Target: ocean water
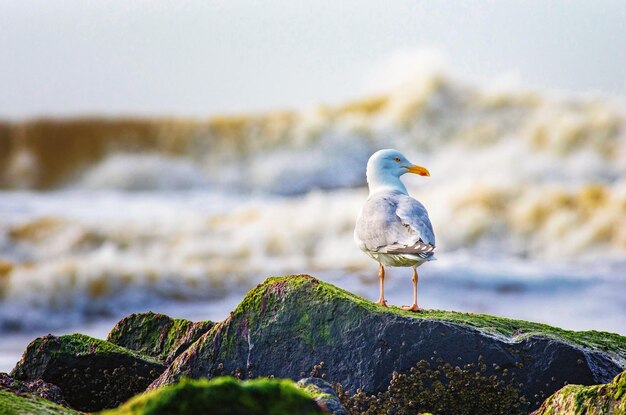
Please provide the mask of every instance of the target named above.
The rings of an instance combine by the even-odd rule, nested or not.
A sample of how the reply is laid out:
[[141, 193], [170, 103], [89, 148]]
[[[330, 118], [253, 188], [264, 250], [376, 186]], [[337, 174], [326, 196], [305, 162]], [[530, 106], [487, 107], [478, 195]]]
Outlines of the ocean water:
[[[626, 142], [624, 105], [606, 97], [557, 97], [534, 92], [487, 90], [457, 82], [439, 74], [432, 74], [389, 94], [335, 107], [204, 120], [42, 120], [0, 125], [0, 318], [0, 370], [10, 370], [28, 342], [38, 335], [80, 331], [103, 338], [116, 320], [131, 312], [153, 310], [184, 318], [221, 320], [232, 310], [248, 290], [269, 276], [306, 272], [374, 300], [378, 297], [377, 264], [356, 248], [352, 236], [356, 216], [367, 195], [364, 171], [368, 156], [379, 148], [396, 148], [431, 171], [431, 177], [403, 176], [409, 191], [429, 209], [438, 242], [437, 260], [420, 267], [420, 306], [492, 314], [542, 322], [576, 330], [597, 329], [626, 334]], [[391, 304], [402, 305], [411, 302], [410, 269], [390, 269], [386, 293]]]

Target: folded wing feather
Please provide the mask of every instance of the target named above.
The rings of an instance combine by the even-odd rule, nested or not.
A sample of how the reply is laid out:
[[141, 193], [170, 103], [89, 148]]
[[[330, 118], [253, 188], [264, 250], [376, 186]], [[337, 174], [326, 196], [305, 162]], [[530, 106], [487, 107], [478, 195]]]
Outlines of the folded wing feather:
[[384, 253], [407, 255], [414, 255], [424, 258], [432, 257], [435, 250], [435, 237], [427, 211], [421, 203], [407, 195], [400, 192], [393, 191], [383, 194], [372, 195], [365, 204], [362, 216], [357, 224], [356, 235], [362, 242], [367, 250]]

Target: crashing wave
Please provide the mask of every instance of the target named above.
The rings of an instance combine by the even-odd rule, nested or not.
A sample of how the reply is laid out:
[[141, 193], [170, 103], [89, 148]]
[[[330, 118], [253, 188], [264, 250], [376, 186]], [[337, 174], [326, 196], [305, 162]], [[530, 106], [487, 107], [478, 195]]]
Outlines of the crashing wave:
[[[434, 73], [416, 81], [412, 86], [380, 96], [335, 107], [322, 106], [310, 110], [235, 117], [216, 117], [206, 121], [148, 119], [144, 120], [108, 119], [42, 120], [5, 124], [0, 129], [0, 139], [5, 150], [0, 157], [3, 186], [21, 188], [54, 188], [72, 183], [75, 187], [101, 185], [142, 190], [159, 188], [159, 181], [141, 179], [130, 183], [122, 177], [153, 170], [164, 161], [184, 187], [205, 186], [207, 176], [217, 183], [281, 194], [296, 194], [319, 188], [326, 189], [363, 185], [361, 166], [369, 154], [379, 148], [394, 147], [431, 165], [439, 165], [442, 174], [454, 170], [456, 161], [461, 158], [473, 164], [473, 171], [456, 171], [455, 177], [445, 176], [448, 181], [470, 176], [480, 178], [487, 166], [484, 162], [497, 163], [500, 155], [508, 156], [498, 173], [534, 183], [555, 179], [609, 182], [626, 174], [626, 136], [624, 130], [624, 114], [607, 98], [551, 98], [528, 92], [479, 90]], [[135, 166], [126, 157], [138, 157]], [[510, 166], [511, 153], [518, 156]], [[110, 177], [119, 168], [118, 178]], [[110, 180], [100, 179], [100, 175], [108, 176]]]
[[613, 279], [623, 274], [626, 245], [626, 118], [615, 103], [599, 98], [553, 98], [534, 93], [479, 90], [434, 73], [401, 90], [341, 106], [249, 116], [215, 118], [205, 121], [83, 119], [13, 123], [0, 126], [0, 180], [2, 188], [48, 189], [52, 192], [2, 192], [0, 196], [0, 325], [6, 328], [17, 324], [36, 325], [38, 321], [112, 313], [154, 299], [188, 300], [212, 298], [252, 285], [265, 275], [298, 272], [350, 271], [355, 276], [371, 268], [371, 262], [353, 246], [352, 235], [355, 217], [366, 195], [364, 171], [367, 157], [378, 148], [394, 147], [431, 171], [431, 178], [405, 177], [410, 191], [428, 207], [439, 243], [440, 268], [446, 259], [470, 255], [479, 265], [483, 258], [525, 258], [531, 261], [618, 264], [607, 272]]
[[130, 191], [137, 190], [175, 190], [199, 188], [205, 188], [209, 186], [210, 180], [199, 167], [188, 160], [182, 159], [177, 159], [156, 154], [113, 154], [94, 167], [90, 168], [72, 187], [80, 189], [96, 190], [113, 189]]

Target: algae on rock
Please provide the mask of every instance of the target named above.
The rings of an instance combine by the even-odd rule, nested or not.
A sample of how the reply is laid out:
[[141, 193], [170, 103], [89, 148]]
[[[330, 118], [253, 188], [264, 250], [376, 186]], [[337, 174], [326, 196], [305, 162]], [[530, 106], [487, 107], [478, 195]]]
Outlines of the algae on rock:
[[0, 414], [5, 415], [30, 415], [34, 414], [41, 415], [71, 415], [79, 413], [69, 408], [63, 397], [59, 387], [40, 380], [25, 382], [17, 380], [4, 373], [0, 373]]
[[376, 393], [387, 389], [394, 372], [405, 373], [419, 361], [439, 358], [453, 366], [475, 363], [482, 355], [490, 376], [495, 365], [505, 370], [517, 381], [517, 392], [529, 402], [528, 409], [537, 408], [544, 399], [567, 383], [595, 384], [607, 382], [624, 369], [626, 353], [626, 338], [615, 334], [594, 332], [572, 332], [540, 324], [483, 315], [432, 310], [417, 314], [394, 308], [384, 308], [355, 295], [306, 275], [269, 278], [250, 292], [227, 319], [217, 324], [177, 358], [150, 388], [173, 383], [183, 377], [197, 378], [233, 374], [243, 377], [273, 376], [298, 380], [320, 361], [326, 362], [328, 380], [342, 384], [345, 389], [353, 393], [359, 388], [368, 393]]
[[79, 334], [72, 334], [59, 337], [50, 335], [38, 338], [29, 344], [21, 359], [10, 375], [19, 380], [35, 380], [40, 379], [60, 387], [65, 399], [73, 408], [83, 411], [94, 411], [114, 407], [143, 390], [164, 370], [165, 366], [154, 359], [126, 349], [106, 341]]
[[19, 395], [5, 390], [0, 390], [0, 414], [7, 415], [78, 415], [81, 413], [34, 395], [28, 394]]
[[21, 396], [32, 396], [42, 398], [55, 403], [59, 405], [69, 407], [68, 403], [64, 399], [61, 389], [57, 386], [49, 383], [47, 383], [40, 379], [29, 381], [21, 381], [14, 378], [5, 373], [0, 373], [0, 391], [6, 391]]
[[174, 319], [163, 314], [148, 312], [129, 315], [117, 323], [108, 335], [107, 340], [112, 343], [157, 359], [167, 364], [171, 363], [176, 357], [212, 327], [215, 323], [210, 321], [198, 322], [193, 322], [183, 319]]
[[624, 371], [611, 382], [607, 384], [589, 386], [575, 385], [567, 385], [549, 397], [533, 415], [558, 415], [562, 414], [579, 415], [626, 415], [626, 371]]
[[245, 414], [250, 415], [313, 415], [326, 413], [315, 401], [311, 395], [295, 385], [294, 381], [281, 379], [257, 379], [245, 381], [240, 381], [230, 377], [222, 377], [211, 380], [204, 379], [196, 380], [184, 379], [177, 383], [137, 396], [118, 408], [104, 412], [102, 415], [175, 415], [198, 414], [227, 415]]

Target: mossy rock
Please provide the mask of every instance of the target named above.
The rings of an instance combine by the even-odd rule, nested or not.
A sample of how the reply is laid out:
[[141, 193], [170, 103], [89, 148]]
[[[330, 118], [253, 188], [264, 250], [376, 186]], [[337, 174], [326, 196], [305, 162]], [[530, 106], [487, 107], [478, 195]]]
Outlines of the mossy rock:
[[557, 415], [561, 414], [582, 415], [622, 415], [626, 414], [626, 371], [612, 379], [614, 380], [607, 384], [589, 386], [575, 385], [567, 385], [548, 398], [533, 415]]
[[216, 323], [209, 321], [197, 322], [181, 319], [174, 319], [162, 314], [148, 312], [129, 315], [118, 322], [108, 335], [107, 340], [112, 343], [141, 353], [155, 358], [167, 364], [171, 363], [176, 357], [212, 327]]
[[205, 379], [195, 380], [184, 379], [177, 383], [137, 396], [120, 407], [103, 413], [102, 415], [176, 415], [199, 414], [224, 415], [313, 415], [326, 413], [318, 405], [310, 394], [296, 386], [292, 380], [272, 379], [259, 379], [244, 381], [239, 381], [230, 377], [221, 377], [213, 380]]
[[348, 411], [343, 407], [339, 398], [332, 385], [321, 378], [313, 377], [308, 377], [298, 381], [297, 385], [310, 393], [318, 404], [328, 412], [334, 415], [348, 415]]
[[18, 395], [4, 390], [0, 390], [0, 414], [5, 415], [78, 415], [81, 413], [39, 397], [27, 394], [25, 395]]
[[537, 408], [546, 397], [566, 384], [574, 383], [587, 385], [607, 382], [624, 369], [626, 354], [626, 338], [615, 334], [596, 332], [572, 332], [540, 324], [483, 315], [433, 310], [413, 313], [394, 308], [383, 308], [367, 300], [307, 275], [270, 278], [249, 292], [243, 301], [228, 318], [214, 327], [177, 358], [150, 388], [172, 383], [183, 377], [199, 378], [233, 374], [243, 377], [272, 376], [297, 380], [305, 376], [318, 362], [325, 361], [327, 380], [342, 383], [345, 390], [354, 393], [359, 387], [370, 394], [386, 390], [394, 372], [406, 372], [419, 361], [438, 359], [453, 366], [474, 363], [481, 357], [488, 367], [505, 369], [518, 386], [517, 390], [529, 403], [529, 409]]
[[126, 349], [106, 341], [79, 334], [72, 334], [59, 337], [50, 335], [38, 338], [29, 344], [21, 359], [10, 375], [19, 380], [28, 381], [40, 379], [60, 387], [64, 397], [71, 407], [83, 411], [94, 411], [115, 407], [129, 398], [143, 391], [166, 367], [154, 359]]
[[4, 373], [0, 373], [0, 391], [10, 392], [17, 395], [24, 396], [32, 396], [42, 398], [60, 405], [63, 406], [69, 406], [63, 396], [61, 389], [55, 385], [47, 383], [40, 379], [25, 382], [15, 379]]

